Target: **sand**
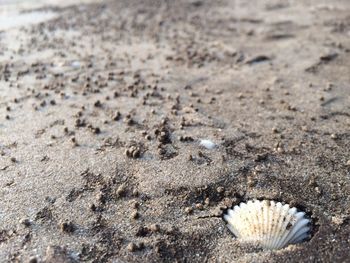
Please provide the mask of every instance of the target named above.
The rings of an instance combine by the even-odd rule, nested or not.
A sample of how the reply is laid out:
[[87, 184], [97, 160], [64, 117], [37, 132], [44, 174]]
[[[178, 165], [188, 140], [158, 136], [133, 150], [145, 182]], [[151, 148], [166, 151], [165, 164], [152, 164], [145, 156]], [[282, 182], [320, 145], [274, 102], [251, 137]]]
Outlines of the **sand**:
[[[120, 0], [77, 3], [70, 1], [42, 1], [33, 6], [19, 1], [0, 5], [0, 258], [2, 262], [349, 262], [350, 249], [350, 4], [348, 0], [268, 1], [159, 1]], [[255, 198], [286, 202], [306, 212], [312, 220], [311, 240], [274, 251], [264, 250], [256, 246], [239, 242], [228, 230], [222, 217], [228, 207]], [[201, 140], [209, 140], [216, 145], [208, 149], [201, 145]]]

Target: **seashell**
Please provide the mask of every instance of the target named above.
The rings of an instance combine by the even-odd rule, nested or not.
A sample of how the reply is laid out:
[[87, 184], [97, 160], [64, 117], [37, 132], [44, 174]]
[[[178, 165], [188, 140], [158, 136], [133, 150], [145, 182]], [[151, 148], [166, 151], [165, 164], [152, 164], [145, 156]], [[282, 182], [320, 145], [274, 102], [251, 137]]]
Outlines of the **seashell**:
[[223, 219], [227, 222], [227, 226], [232, 233], [240, 240], [244, 242], [248, 242], [258, 244], [264, 248], [271, 249], [280, 249], [291, 244], [299, 243], [309, 237], [310, 225], [309, 226], [310, 220], [305, 217], [305, 212], [298, 212], [295, 207], [291, 208], [288, 204], [283, 205], [283, 203], [266, 200], [260, 201], [256, 200], [245, 203], [241, 203], [228, 210]]

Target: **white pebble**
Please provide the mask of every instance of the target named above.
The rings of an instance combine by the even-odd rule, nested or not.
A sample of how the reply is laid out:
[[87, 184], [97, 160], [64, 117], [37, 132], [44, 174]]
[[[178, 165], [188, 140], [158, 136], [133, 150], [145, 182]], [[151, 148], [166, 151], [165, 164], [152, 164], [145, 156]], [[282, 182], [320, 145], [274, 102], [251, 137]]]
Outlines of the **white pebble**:
[[216, 144], [210, 140], [201, 140], [200, 142], [200, 146], [202, 146], [206, 148], [207, 149], [211, 149], [215, 148]]
[[73, 61], [71, 64], [72, 67], [75, 68], [80, 68], [80, 62], [78, 61]]

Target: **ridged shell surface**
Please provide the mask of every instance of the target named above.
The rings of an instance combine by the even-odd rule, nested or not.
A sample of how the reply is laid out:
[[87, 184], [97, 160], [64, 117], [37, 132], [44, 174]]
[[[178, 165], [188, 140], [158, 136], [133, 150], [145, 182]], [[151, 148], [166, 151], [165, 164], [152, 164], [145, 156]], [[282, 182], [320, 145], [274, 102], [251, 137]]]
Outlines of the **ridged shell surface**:
[[291, 208], [288, 204], [283, 204], [279, 202], [265, 200], [261, 201], [255, 200], [245, 203], [241, 203], [230, 209], [227, 212], [224, 216], [224, 218], [230, 231], [240, 240], [244, 242], [249, 242], [256, 243], [267, 249], [279, 249], [288, 245], [301, 242], [309, 236], [310, 229], [309, 224], [310, 220], [305, 217], [305, 212], [298, 212], [295, 207]]

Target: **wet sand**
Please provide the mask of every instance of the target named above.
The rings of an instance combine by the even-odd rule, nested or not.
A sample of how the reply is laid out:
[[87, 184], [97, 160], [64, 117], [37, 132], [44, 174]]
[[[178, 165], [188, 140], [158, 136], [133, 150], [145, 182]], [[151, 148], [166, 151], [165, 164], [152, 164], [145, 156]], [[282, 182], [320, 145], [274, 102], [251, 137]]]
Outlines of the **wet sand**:
[[[69, 5], [67, 0], [58, 5], [53, 1], [35, 6], [6, 4], [7, 14], [0, 17], [0, 247], [0, 262], [347, 262], [350, 257], [350, 70], [350, 4], [347, 0], [326, 1], [257, 1], [129, 1], [123, 0]], [[235, 240], [225, 225], [221, 215], [231, 206], [253, 198], [283, 201], [304, 210], [313, 221], [310, 240], [275, 251], [269, 251]], [[201, 139], [209, 139], [217, 145], [213, 150], [199, 145]]]

